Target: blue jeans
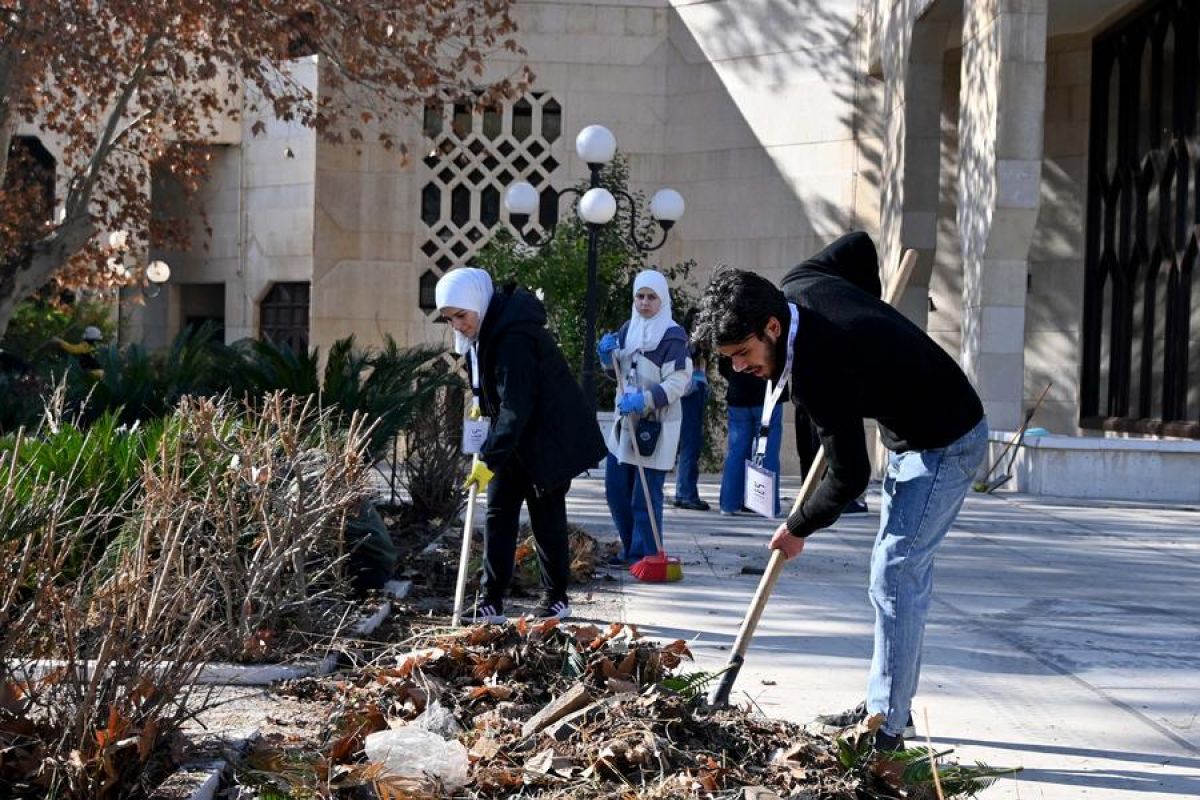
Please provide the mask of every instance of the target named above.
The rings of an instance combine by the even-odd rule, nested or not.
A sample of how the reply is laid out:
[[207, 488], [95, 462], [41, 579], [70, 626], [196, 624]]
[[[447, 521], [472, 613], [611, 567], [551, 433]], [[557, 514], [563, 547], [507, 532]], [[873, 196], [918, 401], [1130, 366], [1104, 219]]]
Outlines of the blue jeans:
[[[622, 464], [610, 453], [607, 458], [605, 474], [607, 504], [622, 543], [621, 557], [628, 561], [634, 561], [658, 552], [651, 527], [643, 490], [638, 477], [638, 468], [631, 464]], [[646, 468], [645, 473], [658, 531], [662, 534], [664, 471]]]
[[699, 473], [699, 460], [703, 444], [703, 417], [708, 388], [707, 383], [700, 383], [694, 391], [681, 399], [682, 418], [677, 467], [675, 494], [675, 501], [700, 501], [697, 484]]
[[932, 590], [934, 554], [957, 515], [987, 450], [987, 426], [985, 418], [972, 430], [945, 448], [890, 454], [882, 489], [880, 526], [871, 556], [869, 596], [876, 613], [873, 655], [867, 689], [868, 714], [884, 713], [887, 719], [882, 729], [889, 735], [899, 736], [906, 725], [919, 678], [923, 637]]
[[[733, 513], [743, 508], [745, 472], [745, 461], [753, 457], [755, 440], [761, 421], [762, 407], [728, 406], [728, 442], [721, 483], [719, 507], [722, 512]], [[778, 476], [780, 468], [779, 458], [782, 430], [782, 403], [776, 405], [770, 423], [764, 466]], [[775, 513], [779, 513], [778, 479], [776, 480]]]

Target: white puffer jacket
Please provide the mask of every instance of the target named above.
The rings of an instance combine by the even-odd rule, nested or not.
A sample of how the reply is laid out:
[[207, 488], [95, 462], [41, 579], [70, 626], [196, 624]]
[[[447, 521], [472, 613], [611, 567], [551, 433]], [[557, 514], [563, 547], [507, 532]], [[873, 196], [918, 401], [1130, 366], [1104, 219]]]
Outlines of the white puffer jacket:
[[[689, 388], [692, 371], [687, 335], [683, 328], [676, 325], [668, 330], [655, 350], [645, 353], [625, 349], [628, 326], [627, 321], [619, 331], [620, 348], [612, 353], [622, 378], [614, 391], [614, 409], [624, 392], [641, 389], [646, 397], [645, 414], [651, 414], [662, 423], [662, 430], [653, 456], [641, 457], [632, 445], [629, 427], [636, 424], [638, 415], [623, 417], [617, 412], [606, 438], [609, 451], [622, 463], [633, 464], [640, 462], [646, 468], [668, 471], [674, 468], [680, 437], [682, 414], [680, 399]], [[626, 384], [631, 380], [636, 384], [627, 389]], [[630, 374], [636, 360], [636, 374]], [[612, 369], [610, 365], [607, 370], [611, 376]]]

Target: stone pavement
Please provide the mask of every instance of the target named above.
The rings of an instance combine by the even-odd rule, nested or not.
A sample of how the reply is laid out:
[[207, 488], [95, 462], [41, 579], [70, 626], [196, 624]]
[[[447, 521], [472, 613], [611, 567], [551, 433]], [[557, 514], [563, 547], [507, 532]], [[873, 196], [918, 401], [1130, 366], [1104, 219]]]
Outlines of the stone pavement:
[[[938, 556], [933, 605], [926, 635], [922, 687], [913, 705], [919, 736], [953, 748], [962, 761], [1024, 767], [1024, 772], [985, 791], [986, 798], [1115, 798], [1144, 800], [1200, 796], [1200, 509], [972, 495]], [[878, 520], [878, 487], [869, 495], [870, 514], [843, 518], [833, 529], [816, 533], [805, 552], [786, 567], [764, 616], [734, 691], [737, 702], [752, 701], [768, 714], [802, 722], [818, 713], [851, 707], [861, 699], [871, 650], [873, 616], [865, 591], [869, 549]], [[677, 584], [641, 584], [622, 572], [619, 583], [622, 618], [653, 637], [689, 639], [701, 668], [722, 666], [767, 558], [764, 546], [774, 525], [758, 518], [685, 511], [668, 507], [665, 522], [668, 551], [683, 560], [685, 579]], [[567, 506], [571, 520], [607, 537], [615, 537], [604, 500], [602, 479], [594, 475], [574, 482]], [[717, 480], [706, 476], [700, 494], [716, 507]], [[785, 480], [784, 493], [794, 496], [798, 486]]]

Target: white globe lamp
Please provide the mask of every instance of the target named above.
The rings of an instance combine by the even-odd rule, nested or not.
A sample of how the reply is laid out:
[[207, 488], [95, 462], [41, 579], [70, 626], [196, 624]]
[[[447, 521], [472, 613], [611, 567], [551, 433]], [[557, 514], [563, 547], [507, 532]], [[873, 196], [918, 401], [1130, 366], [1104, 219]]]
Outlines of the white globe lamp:
[[612, 220], [616, 212], [616, 201], [613, 195], [606, 189], [597, 187], [588, 190], [579, 201], [578, 210], [579, 217], [585, 222], [591, 225], [603, 225]]
[[506, 191], [504, 201], [505, 208], [509, 213], [513, 225], [519, 229], [523, 228], [528, 221], [530, 216], [537, 210], [539, 203], [539, 196], [536, 189], [530, 183], [522, 181], [514, 184]]
[[599, 125], [589, 125], [579, 132], [576, 141], [576, 151], [580, 158], [589, 165], [600, 165], [609, 162], [614, 156], [617, 144], [614, 136], [606, 127]]

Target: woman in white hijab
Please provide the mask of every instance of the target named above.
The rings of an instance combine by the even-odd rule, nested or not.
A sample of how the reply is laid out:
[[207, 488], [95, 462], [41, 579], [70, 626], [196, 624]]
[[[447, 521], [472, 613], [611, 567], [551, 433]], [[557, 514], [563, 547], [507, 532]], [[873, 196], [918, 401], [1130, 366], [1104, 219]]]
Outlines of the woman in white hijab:
[[597, 464], [606, 452], [602, 438], [580, 390], [554, 339], [545, 328], [546, 314], [542, 303], [528, 291], [511, 285], [495, 288], [489, 275], [481, 269], [467, 267], [449, 271], [439, 281], [434, 295], [439, 312], [454, 330], [455, 352], [469, 356], [473, 390], [479, 413], [489, 419], [489, 432], [466, 484], [488, 491], [482, 595], [473, 616], [478, 622], [503, 623], [504, 598], [512, 578], [521, 506], [528, 505], [545, 597], [536, 616], [564, 618], [571, 614], [567, 594], [569, 575], [569, 543], [564, 500], [572, 478]]
[[[634, 282], [631, 319], [617, 332], [604, 335], [598, 346], [601, 363], [611, 376], [614, 370], [620, 375], [615, 392], [615, 419], [607, 435], [606, 499], [623, 548], [613, 562], [627, 565], [657, 552], [648, 516], [653, 512], [660, 532], [662, 528], [663, 486], [666, 473], [674, 466], [679, 440], [682, 415], [680, 400], [689, 386], [692, 370], [686, 331], [673, 320], [667, 279], [655, 270], [640, 271]], [[649, 430], [660, 424], [657, 441], [639, 450], [625, 433], [628, 429], [625, 417], [630, 416], [635, 427], [644, 419]], [[647, 509], [637, 470], [637, 463], [643, 465], [653, 508]]]

